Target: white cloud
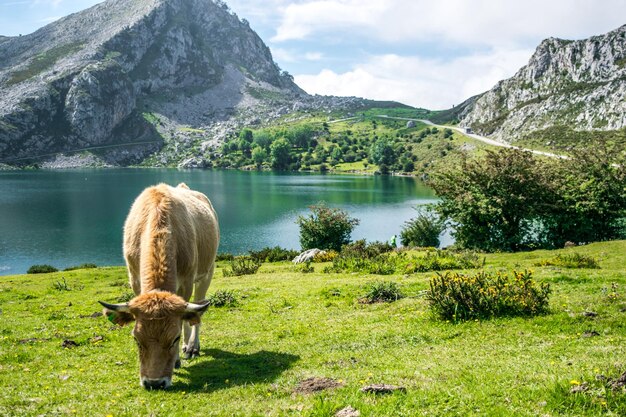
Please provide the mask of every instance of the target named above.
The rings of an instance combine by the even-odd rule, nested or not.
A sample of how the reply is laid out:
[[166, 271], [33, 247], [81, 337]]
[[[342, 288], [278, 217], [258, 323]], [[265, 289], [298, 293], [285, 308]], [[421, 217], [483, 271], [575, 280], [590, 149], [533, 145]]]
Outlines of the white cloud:
[[304, 56], [305, 59], [309, 61], [319, 61], [323, 59], [324, 58], [324, 54], [320, 52], [307, 52]]
[[528, 0], [521, 2], [495, 0], [387, 0], [312, 0], [288, 5], [282, 9], [281, 21], [272, 42], [306, 39], [319, 35], [344, 33], [388, 42], [433, 41], [465, 44], [498, 45], [510, 45], [531, 40], [535, 43], [545, 37], [554, 36], [569, 38], [582, 38], [608, 31], [623, 25], [626, 14], [626, 0], [603, 0], [600, 6], [596, 0]]
[[512, 51], [497, 49], [490, 53], [457, 58], [449, 61], [402, 56], [391, 54], [370, 57], [367, 62], [355, 65], [353, 69], [340, 74], [326, 68], [315, 75], [296, 75], [295, 80], [303, 89], [312, 94], [359, 96], [374, 99], [399, 101], [413, 106], [434, 109], [443, 109], [459, 103], [471, 96], [489, 90], [497, 81], [511, 76], [528, 61], [533, 50], [518, 50]]

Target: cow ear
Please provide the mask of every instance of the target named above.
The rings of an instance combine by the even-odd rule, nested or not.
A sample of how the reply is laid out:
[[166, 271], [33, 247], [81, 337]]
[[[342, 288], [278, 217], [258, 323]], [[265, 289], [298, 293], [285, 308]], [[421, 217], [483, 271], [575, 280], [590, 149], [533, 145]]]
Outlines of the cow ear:
[[135, 318], [130, 311], [128, 304], [110, 304], [100, 301], [98, 302], [104, 307], [103, 314], [111, 323], [123, 326], [135, 320]]
[[185, 311], [183, 314], [182, 319], [188, 321], [191, 326], [195, 325], [200, 323], [201, 317], [206, 311], [210, 305], [208, 301], [201, 304], [187, 303]]

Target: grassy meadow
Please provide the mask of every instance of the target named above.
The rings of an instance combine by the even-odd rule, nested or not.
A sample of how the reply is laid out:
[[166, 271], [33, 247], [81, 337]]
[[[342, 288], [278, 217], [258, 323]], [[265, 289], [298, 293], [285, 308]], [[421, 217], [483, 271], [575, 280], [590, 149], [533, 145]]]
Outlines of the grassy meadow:
[[[128, 300], [131, 294], [122, 266], [34, 275], [0, 277], [0, 416], [331, 416], [349, 405], [365, 416], [626, 416], [626, 394], [623, 389], [611, 390], [608, 381], [626, 372], [626, 241], [615, 241], [561, 250], [486, 255], [486, 271], [533, 269], [537, 281], [551, 284], [550, 314], [530, 318], [503, 318], [457, 324], [438, 320], [431, 314], [424, 294], [434, 273], [384, 276], [322, 273], [325, 264], [314, 264], [314, 273], [297, 272], [290, 263], [264, 264], [256, 275], [223, 277], [227, 263], [220, 263], [209, 293], [232, 289], [238, 301], [234, 306], [210, 308], [203, 318], [201, 357], [185, 362], [175, 373], [172, 388], [167, 391], [147, 391], [139, 386], [137, 351], [128, 327], [116, 327], [100, 316], [98, 300], [117, 302]], [[376, 280], [394, 280], [408, 297], [391, 303], [364, 304], [360, 302], [366, 284]], [[599, 260], [600, 269], [579, 269], [537, 265], [562, 253], [588, 254]], [[314, 392], [303, 392], [300, 382], [312, 377], [332, 379], [336, 387]], [[361, 388], [374, 382], [402, 386], [407, 390], [384, 395], [361, 392]]]

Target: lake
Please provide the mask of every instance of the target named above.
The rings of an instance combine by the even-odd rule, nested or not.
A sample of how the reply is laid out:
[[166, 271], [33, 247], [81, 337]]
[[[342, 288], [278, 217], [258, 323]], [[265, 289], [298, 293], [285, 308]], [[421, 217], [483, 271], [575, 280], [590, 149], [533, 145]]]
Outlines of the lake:
[[203, 192], [210, 198], [218, 214], [222, 236], [219, 252], [244, 253], [251, 249], [277, 245], [293, 249], [299, 249], [299, 229], [295, 222], [298, 216], [307, 214], [310, 205], [324, 200], [329, 206], [342, 208], [361, 221], [353, 233], [353, 239], [388, 240], [391, 235], [399, 233], [404, 222], [415, 215], [415, 206], [433, 202], [437, 199], [432, 191], [416, 178], [377, 176], [327, 175], [230, 171], [186, 171], [162, 169], [63, 170], [61, 171], [0, 171], [0, 275], [24, 273], [31, 265], [44, 263], [60, 268], [86, 263], [95, 263], [100, 266], [124, 264], [121, 248], [123, 222], [134, 199], [145, 187], [162, 182], [175, 185], [183, 181], [193, 189]]

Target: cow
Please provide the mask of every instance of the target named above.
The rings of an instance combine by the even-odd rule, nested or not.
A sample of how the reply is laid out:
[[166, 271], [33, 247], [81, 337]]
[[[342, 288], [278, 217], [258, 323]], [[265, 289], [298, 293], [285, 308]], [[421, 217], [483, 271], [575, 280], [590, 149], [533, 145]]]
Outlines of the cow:
[[180, 367], [179, 344], [184, 326], [183, 352], [185, 358], [196, 357], [200, 351], [200, 318], [210, 305], [204, 299], [214, 273], [216, 252], [219, 242], [219, 229], [217, 216], [210, 201], [204, 194], [191, 190], [183, 183], [175, 187], [161, 184], [145, 189], [134, 202], [125, 223], [123, 248], [130, 284], [136, 296], [126, 304], [110, 304], [100, 301], [104, 308], [103, 314], [112, 322], [121, 326], [136, 321], [132, 333], [139, 349], [140, 369], [140, 384], [147, 389], [163, 389], [171, 386], [173, 370]]

